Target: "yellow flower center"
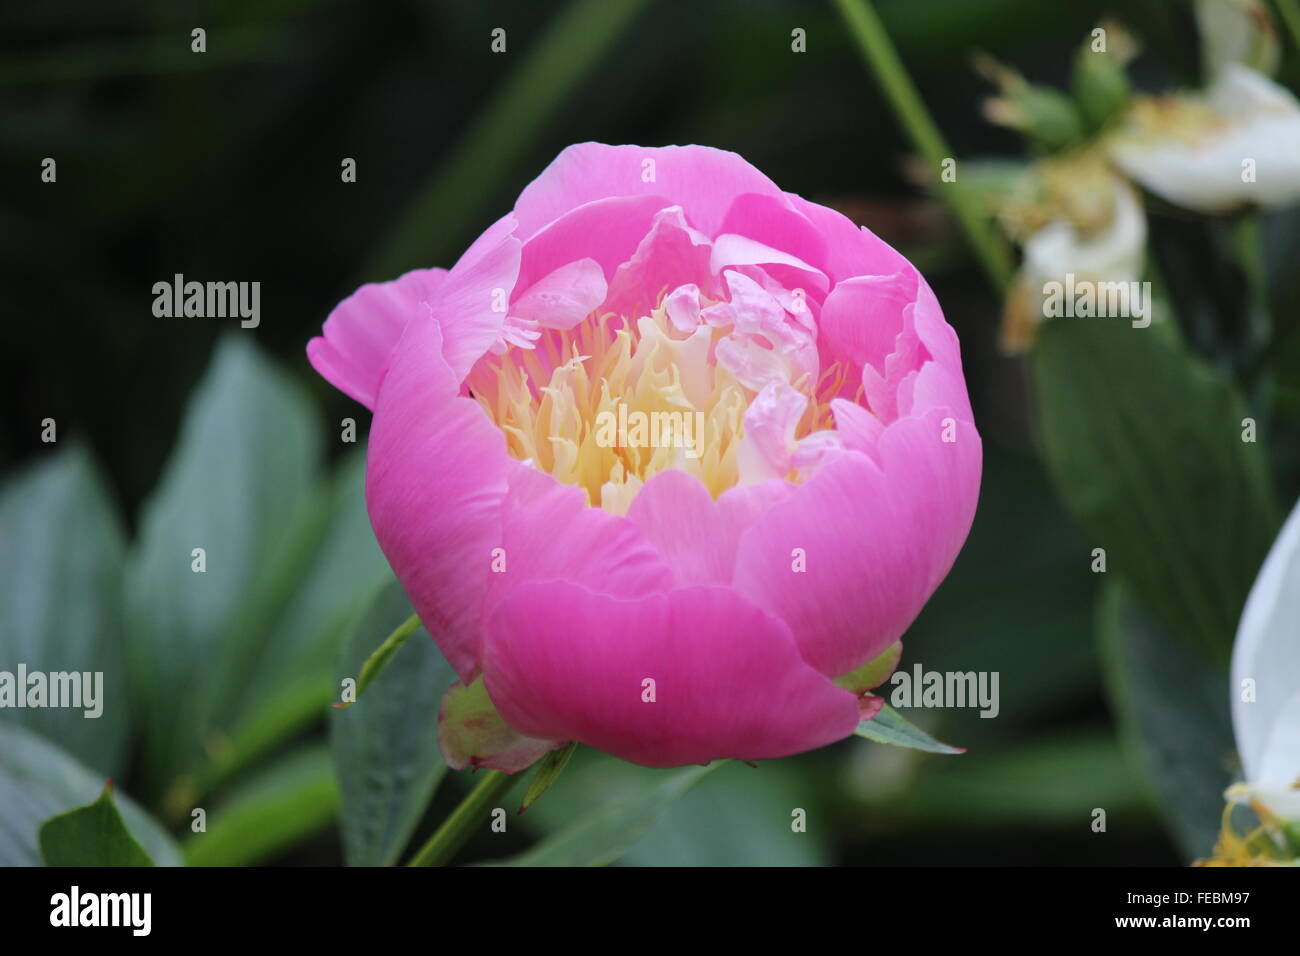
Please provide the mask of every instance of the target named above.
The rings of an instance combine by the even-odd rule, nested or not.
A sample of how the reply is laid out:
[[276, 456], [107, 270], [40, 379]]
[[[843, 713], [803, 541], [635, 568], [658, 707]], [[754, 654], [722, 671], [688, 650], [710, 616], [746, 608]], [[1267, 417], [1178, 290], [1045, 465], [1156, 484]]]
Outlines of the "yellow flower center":
[[[714, 346], [732, 330], [703, 323], [686, 334], [669, 321], [662, 303], [651, 314], [632, 321], [611, 314], [585, 320], [566, 333], [545, 329], [532, 348], [509, 348], [500, 356], [487, 356], [471, 380], [472, 393], [506, 437], [510, 455], [583, 490], [589, 503], [623, 516], [645, 481], [663, 470], [675, 468], [696, 476], [715, 498], [739, 482], [745, 411], [756, 394], [714, 360]], [[789, 383], [810, 399], [795, 428], [794, 439], [833, 426], [828, 404], [844, 379], [838, 364], [821, 375], [816, 388], [810, 389], [807, 375]]]

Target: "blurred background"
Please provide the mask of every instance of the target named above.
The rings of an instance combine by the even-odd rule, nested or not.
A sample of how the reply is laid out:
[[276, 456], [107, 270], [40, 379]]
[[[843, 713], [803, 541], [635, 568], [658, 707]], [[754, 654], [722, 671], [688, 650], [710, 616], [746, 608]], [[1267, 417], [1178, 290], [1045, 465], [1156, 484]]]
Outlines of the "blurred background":
[[[926, 273], [959, 337], [985, 453], [985, 478], [973, 532], [953, 571], [904, 640], [903, 667], [1000, 672], [1001, 713], [983, 720], [976, 710], [908, 711], [908, 718], [969, 752], [953, 759], [850, 740], [822, 751], [753, 768], [730, 764], [694, 788], [622, 859], [641, 864], [1178, 864], [1209, 851], [1234, 757], [1225, 716], [1205, 735], [1172, 710], [1166, 715], [1208, 771], [1207, 784], [1162, 784], [1125, 726], [1097, 629], [1100, 576], [1089, 569], [1095, 540], [1051, 478], [1031, 358], [998, 348], [1004, 305], [945, 206], [916, 174], [915, 151], [833, 2], [572, 0], [568, 3], [316, 0], [189, 2], [7, 2], [0, 16], [0, 250], [5, 316], [0, 333], [0, 474], [12, 512], [38, 506], [37, 482], [57, 454], [78, 456], [64, 484], [95, 483], [95, 517], [67, 521], [57, 548], [101, 550], [124, 577], [119, 644], [137, 649], [136, 623], [169, 641], [178, 619], [137, 609], [166, 586], [146, 581], [148, 543], [184, 494], [224, 506], [258, 493], [263, 544], [298, 525], [296, 493], [347, 502], [322, 505], [302, 555], [270, 561], [320, 591], [344, 571], [312, 570], [329, 548], [364, 554], [367, 574], [380, 573], [358, 503], [355, 446], [338, 441], [340, 419], [370, 416], [311, 372], [303, 349], [333, 306], [362, 282], [387, 279], [415, 266], [448, 265], [568, 143], [706, 144], [737, 151], [784, 188], [841, 210], [900, 249]], [[198, 679], [187, 660], [132, 661], [129, 718], [106, 739], [81, 743], [11, 712], [101, 778], [109, 773], [174, 835], [192, 863], [341, 864], [339, 742], [324, 715], [354, 607], [314, 611], [285, 584], [265, 620], [228, 625], [220, 634], [299, 632], [326, 618], [333, 636], [305, 671], [289, 648], [243, 638], [243, 652]], [[1077, 49], [1104, 16], [1118, 17], [1143, 46], [1128, 72], [1138, 90], [1201, 86], [1201, 44], [1191, 4], [1172, 0], [879, 0], [874, 7], [956, 157], [1026, 159], [1024, 138], [987, 120], [981, 104], [996, 91], [971, 65], [980, 50], [1044, 85], [1066, 88]], [[560, 782], [503, 836], [483, 835], [464, 858], [504, 857], [635, 786], [650, 772], [582, 751]], [[233, 320], [154, 317], [152, 285], [174, 275], [261, 283], [261, 327], [242, 331]], [[237, 494], [220, 481], [278, 415], [310, 429], [306, 464], [257, 480], [239, 463]], [[1280, 267], [1271, 281], [1277, 383], [1298, 380], [1294, 320], [1300, 274]], [[289, 398], [245, 394], [244, 425], [186, 424], [205, 396], [258, 392], [248, 369], [267, 371]], [[211, 705], [189, 739], [167, 728], [187, 695], [224, 672], [244, 706]], [[1296, 262], [1300, 223], [1293, 207], [1264, 216], [1270, 257]], [[1179, 216], [1151, 226], [1153, 238], [1196, 236], [1195, 253], [1220, 263], [1209, 224]], [[454, 805], [465, 784], [452, 774], [414, 829], [418, 840]], [[1299, 487], [1294, 461], [1269, 452], [1269, 481], [1288, 507]], [[279, 724], [247, 700], [270, 701], [301, 678], [310, 685]], [[1191, 829], [1168, 813], [1171, 786], [1202, 793]], [[1223, 265], [1208, 298], [1235, 303], [1250, 277]], [[1238, 371], [1208, 336], [1188, 346], [1208, 367]], [[1271, 530], [1235, 558], [1248, 587]], [[274, 593], [251, 562], [230, 593]], [[1300, 60], [1289, 47], [1275, 79], [1295, 90]], [[201, 464], [178, 461], [202, 434], [218, 443]], [[193, 681], [167, 701], [149, 691], [182, 671]], [[192, 834], [186, 807], [208, 807], [207, 833]], [[808, 809], [808, 833], [790, 833], [791, 807]], [[40, 181], [42, 158], [57, 158], [57, 183]], [[118, 607], [94, 574], [85, 593]], [[43, 419], [57, 421], [58, 445], [42, 443]], [[340, 181], [342, 159], [356, 159], [356, 183]], [[791, 52], [792, 29], [806, 30], [807, 53]], [[206, 53], [191, 52], [193, 28], [206, 29]], [[1241, 380], [1242, 402], [1261, 402], [1253, 381]], [[1107, 831], [1093, 832], [1093, 808], [1107, 809]], [[506, 53], [493, 53], [491, 32], [506, 29]]]

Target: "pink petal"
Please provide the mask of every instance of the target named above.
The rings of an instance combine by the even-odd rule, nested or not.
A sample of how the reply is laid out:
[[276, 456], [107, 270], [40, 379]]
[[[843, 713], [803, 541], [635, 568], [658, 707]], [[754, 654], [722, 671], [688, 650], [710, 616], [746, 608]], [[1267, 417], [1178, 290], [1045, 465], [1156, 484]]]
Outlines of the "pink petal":
[[826, 364], [836, 361], [845, 362], [856, 371], [869, 364], [884, 372], [887, 357], [894, 352], [904, 325], [903, 311], [917, 299], [917, 274], [911, 269], [891, 275], [860, 276], [840, 282], [829, 294], [822, 305], [819, 342]]
[[917, 272], [918, 284], [913, 320], [918, 338], [930, 355], [953, 374], [960, 376], [962, 370], [959, 341], [954, 329], [946, 323], [939, 303], [928, 283]]
[[525, 243], [521, 263], [519, 285], [522, 290], [564, 265], [581, 258], [592, 258], [600, 265], [607, 280], [611, 281], [618, 267], [631, 258], [652, 227], [656, 216], [668, 203], [663, 197], [652, 195], [603, 197], [571, 209], [530, 237]]
[[390, 355], [408, 321], [417, 314], [421, 303], [429, 299], [441, 285], [447, 274], [442, 268], [410, 271], [394, 281], [363, 285], [331, 311], [323, 326], [322, 335], [311, 340], [306, 348], [309, 361], [321, 376], [346, 394], [373, 410], [376, 394]]
[[959, 368], [956, 372], [936, 361], [925, 362], [918, 372], [912, 386], [910, 401], [904, 413], [915, 418], [935, 408], [948, 409], [957, 417], [967, 421], [974, 421], [966, 387]]
[[670, 469], [653, 476], [638, 493], [628, 512], [628, 520], [634, 523], [671, 570], [676, 586], [731, 584], [740, 536], [772, 504], [791, 494], [791, 487], [781, 480], [727, 490], [715, 501], [697, 478], [684, 472]]
[[730, 266], [764, 266], [770, 275], [780, 274], [774, 267], [784, 267], [797, 277], [793, 285], [815, 289], [819, 299], [830, 286], [824, 273], [794, 256], [771, 247], [749, 237], [731, 234], [722, 234], [714, 240], [710, 265], [713, 272], [718, 273]]
[[657, 195], [683, 207], [689, 223], [710, 238], [716, 235], [735, 196], [749, 192], [780, 197], [781, 191], [765, 176], [736, 154], [704, 146], [672, 146], [653, 148], [631, 145], [613, 146], [596, 143], [570, 145], [521, 194], [515, 208], [522, 235], [528, 237], [578, 205], [612, 196]]
[[511, 306], [511, 313], [536, 322], [543, 327], [567, 331], [584, 319], [605, 300], [607, 287], [603, 271], [595, 259], [583, 258], [560, 267], [530, 286]]
[[803, 214], [820, 232], [826, 240], [827, 252], [823, 268], [834, 284], [859, 275], [890, 275], [912, 266], [903, 256], [864, 227], [858, 227], [842, 214], [827, 207], [810, 202], [792, 193], [784, 194], [795, 210]]
[[369, 514], [378, 543], [425, 625], [461, 678], [471, 679], [477, 671], [481, 610], [494, 549], [501, 542], [501, 506], [506, 493], [509, 464], [504, 437], [474, 400], [459, 396], [459, 380], [443, 358], [441, 327], [427, 313], [409, 323], [395, 350], [379, 394], [368, 446], [366, 493]]
[[885, 428], [884, 423], [868, 410], [857, 404], [845, 399], [837, 398], [832, 400], [831, 406], [836, 428], [846, 448], [866, 455], [879, 465], [878, 441]]
[[595, 592], [630, 598], [668, 590], [672, 586], [673, 572], [630, 520], [587, 505], [583, 492], [529, 466], [511, 460], [508, 492], [502, 506], [500, 547], [502, 559], [489, 577], [484, 616], [514, 589], [529, 581], [558, 579], [578, 583]]
[[[782, 501], [770, 507], [740, 539], [735, 579], [737, 591], [790, 625], [807, 661], [834, 678], [858, 668], [900, 638], [951, 566], [969, 530], [977, 501], [982, 457], [980, 438], [973, 425], [964, 421], [951, 421], [955, 442], [943, 442], [946, 411], [936, 409], [922, 418], [902, 418], [883, 431], [877, 444], [881, 467], [859, 453], [846, 451]], [[806, 571], [796, 571], [795, 554], [803, 555]]]
[[795, 209], [785, 195], [755, 194], [743, 194], [733, 199], [720, 229], [720, 233], [741, 235], [788, 254], [825, 273], [826, 267], [827, 241], [808, 217]]
[[513, 217], [508, 215], [493, 225], [477, 240], [448, 273], [431, 303], [434, 315], [441, 327], [443, 355], [458, 382], [463, 381], [475, 363], [501, 338], [507, 315], [505, 307], [520, 272], [521, 242], [514, 236], [515, 224]]
[[903, 310], [903, 329], [897, 337], [894, 350], [885, 357], [883, 374], [871, 362], [863, 367], [861, 380], [866, 401], [872, 412], [885, 423], [890, 423], [898, 417], [909, 413], [912, 403], [912, 391], [919, 368], [930, 358], [916, 334], [913, 320], [914, 306], [910, 305]]
[[739, 483], [745, 485], [786, 478], [792, 467], [792, 456], [796, 448], [795, 435], [798, 423], [809, 403], [805, 394], [787, 385], [776, 381], [768, 383], [752, 401], [743, 416], [744, 433], [738, 453]]
[[[595, 594], [569, 582], [530, 583], [516, 590], [489, 621], [484, 660], [486, 685], [506, 721], [521, 733], [537, 738], [578, 740], [637, 764], [662, 767], [732, 758], [751, 760], [774, 758], [822, 746], [851, 734], [859, 719], [857, 699], [803, 663], [786, 626], [724, 588], [692, 587], [630, 602]], [[648, 680], [653, 681], [654, 702], [647, 702]]]
[[701, 323], [700, 289], [694, 282], [679, 286], [665, 297], [665, 308], [668, 318], [679, 331], [690, 334]]
[[648, 314], [668, 290], [689, 283], [713, 297], [714, 284], [710, 267], [711, 247], [708, 238], [688, 226], [680, 206], [673, 206], [661, 210], [655, 215], [653, 224], [630, 259], [619, 266], [611, 282], [607, 311], [633, 318]]

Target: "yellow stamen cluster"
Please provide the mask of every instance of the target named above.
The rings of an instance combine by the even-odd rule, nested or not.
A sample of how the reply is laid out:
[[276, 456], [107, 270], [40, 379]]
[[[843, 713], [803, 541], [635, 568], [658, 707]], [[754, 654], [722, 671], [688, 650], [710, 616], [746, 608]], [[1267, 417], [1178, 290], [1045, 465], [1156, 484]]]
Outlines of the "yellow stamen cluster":
[[[687, 335], [672, 325], [661, 306], [632, 322], [616, 316], [590, 317], [567, 332], [545, 331], [533, 349], [510, 348], [502, 355], [489, 357], [470, 380], [473, 395], [506, 436], [510, 455], [585, 491], [589, 504], [623, 515], [646, 480], [665, 469], [676, 468], [696, 476], [715, 498], [738, 482], [738, 450], [744, 436], [743, 415], [755, 393], [741, 384], [726, 368], [710, 360], [714, 344], [731, 330], [702, 324]], [[620, 421], [656, 416], [686, 424], [684, 440], [665, 442], [609, 441], [609, 423]], [[828, 406], [813, 397], [799, 425], [796, 437], [833, 425]], [[844, 372], [837, 365], [824, 371], [818, 383], [794, 383], [805, 392], [840, 387]]]
[[1255, 829], [1244, 835], [1239, 835], [1231, 821], [1232, 811], [1238, 804], [1229, 801], [1222, 814], [1220, 834], [1210, 858], [1196, 861], [1194, 865], [1201, 867], [1256, 867], [1296, 866], [1298, 862], [1291, 859], [1284, 847], [1285, 841], [1280, 838], [1280, 822], [1257, 801], [1251, 801], [1250, 806], [1262, 823]]

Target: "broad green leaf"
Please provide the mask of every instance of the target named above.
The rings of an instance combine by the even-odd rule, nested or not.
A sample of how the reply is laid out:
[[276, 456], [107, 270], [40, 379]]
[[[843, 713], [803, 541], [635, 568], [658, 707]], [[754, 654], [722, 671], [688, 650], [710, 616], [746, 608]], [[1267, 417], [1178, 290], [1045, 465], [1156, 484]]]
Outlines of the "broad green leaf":
[[1102, 591], [1097, 617], [1108, 695], [1130, 755], [1149, 785], [1155, 802], [1188, 860], [1209, 855], [1218, 831], [1234, 748], [1229, 711], [1228, 677], [1225, 669], [1188, 650], [1141, 607], [1122, 583], [1112, 579]]
[[[781, 760], [760, 762], [757, 767], [734, 761], [724, 762], [702, 786], [694, 787], [665, 811], [619, 859], [621, 866], [816, 866], [831, 863], [829, 846], [837, 831], [821, 804], [820, 792], [828, 777], [810, 772], [808, 762]], [[632, 799], [655, 786], [666, 772], [637, 766], [583, 747], [574, 757], [561, 780], [519, 820], [526, 828], [543, 835], [556, 833], [611, 804]]]
[[1035, 356], [1035, 377], [1041, 410], [1043, 444], [1057, 487], [1088, 535], [1087, 553], [1080, 555], [1080, 567], [1088, 567], [1092, 548], [1105, 548], [1108, 573], [1123, 576], [1177, 638], [1225, 661], [1245, 597], [1280, 522], [1265, 458], [1257, 442], [1243, 442], [1243, 420], [1249, 415], [1234, 389], [1160, 327], [1134, 328], [1122, 318], [1053, 319], [1042, 326]]
[[[129, 707], [120, 600], [123, 536], [108, 493], [89, 454], [77, 445], [24, 470], [0, 487], [0, 671], [12, 675], [15, 698], [0, 709], [0, 720], [18, 722], [59, 743], [80, 760], [106, 776], [120, 772], [128, 729]], [[20, 665], [28, 675], [39, 673], [48, 693], [71, 691], [81, 706], [15, 707], [17, 700], [27, 701], [27, 687], [18, 685]]]
[[329, 755], [324, 745], [314, 745], [276, 759], [261, 772], [237, 785], [207, 813], [206, 830], [189, 835], [183, 845], [185, 860], [191, 866], [247, 866], [265, 862], [324, 830], [338, 818], [339, 794]]
[[247, 623], [241, 643], [248, 651], [227, 653], [224, 658], [225, 672], [231, 675], [222, 685], [238, 684], [242, 691], [229, 693], [223, 707], [215, 708], [222, 747], [208, 747], [209, 762], [199, 778], [199, 793], [265, 754], [302, 728], [320, 720], [330, 702], [339, 698], [334, 673], [346, 633], [380, 582], [393, 580], [369, 524], [364, 498], [364, 455], [358, 451], [342, 461], [316, 514], [301, 536], [307, 560], [286, 562], [287, 568], [264, 587], [263, 613]]
[[39, 831], [39, 842], [42, 856], [47, 866], [90, 867], [121, 867], [154, 866], [153, 861], [128, 829], [114, 803], [111, 782], [93, 803], [53, 816], [42, 824]]
[[632, 847], [661, 816], [703, 778], [722, 764], [720, 760], [708, 765], [655, 773], [650, 784], [583, 817], [547, 837], [529, 851], [499, 863], [512, 866], [604, 866], [615, 862]]
[[[241, 692], [244, 675], [221, 666], [222, 658], [247, 635], [240, 623], [261, 584], [300, 540], [293, 532], [314, 502], [309, 492], [318, 457], [318, 427], [303, 396], [242, 337], [233, 334], [222, 341], [183, 418], [180, 437], [159, 484], [144, 507], [140, 533], [127, 568], [127, 619], [133, 645], [134, 671], [146, 718], [147, 768], [154, 788], [195, 763], [214, 728], [211, 709]], [[203, 549], [204, 571], [196, 571], [195, 549]]]
[[[447, 768], [437, 746], [437, 720], [441, 694], [457, 677], [422, 626], [395, 653], [390, 665], [375, 677], [368, 691], [351, 706], [332, 711], [330, 719], [331, 749], [341, 797], [341, 826], [346, 861], [351, 865], [386, 866], [394, 864], [411, 837]], [[338, 670], [339, 679], [356, 678], [360, 669], [381, 640], [412, 614], [409, 602], [397, 581], [383, 586], [358, 621], [345, 648]]]
[[364, 489], [365, 465], [364, 449], [343, 458], [331, 481], [322, 533], [316, 542], [311, 561], [300, 580], [293, 584], [288, 602], [276, 621], [245, 700], [244, 715], [255, 714], [293, 675], [307, 672], [329, 689], [328, 699], [336, 699], [333, 676], [348, 630], [380, 581], [392, 581], [392, 575], [375, 539], [366, 508]]
[[[0, 867], [43, 865], [37, 837], [41, 824], [53, 816], [94, 801], [103, 792], [105, 777], [89, 769], [54, 744], [26, 729], [12, 724], [0, 723]], [[160, 866], [181, 866], [181, 854], [168, 833], [130, 798], [118, 792], [114, 802], [125, 824], [154, 862]]]
[[887, 704], [883, 704], [875, 716], [858, 724], [854, 734], [874, 742], [939, 754], [951, 755], [965, 753], [964, 749], [942, 743], [904, 718]]

